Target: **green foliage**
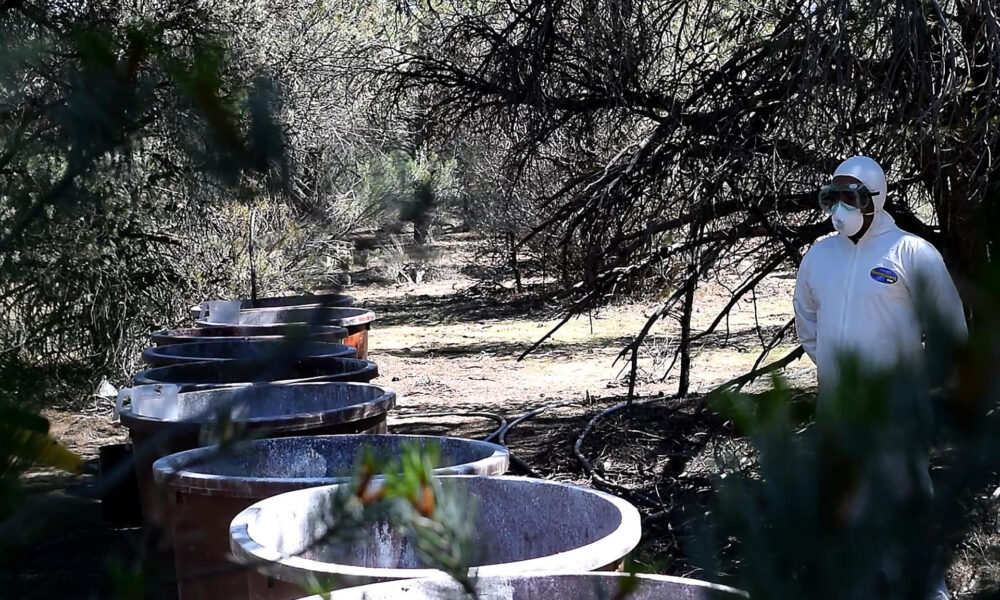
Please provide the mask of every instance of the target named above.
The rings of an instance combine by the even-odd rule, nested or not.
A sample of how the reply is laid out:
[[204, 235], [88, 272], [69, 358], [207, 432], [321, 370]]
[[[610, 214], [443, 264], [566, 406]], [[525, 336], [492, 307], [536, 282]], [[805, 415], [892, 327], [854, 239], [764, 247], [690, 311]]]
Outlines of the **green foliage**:
[[[719, 481], [710, 527], [693, 549], [707, 573], [736, 573], [731, 583], [748, 591], [753, 598], [928, 598], [942, 581], [958, 542], [973, 524], [967, 507], [970, 497], [992, 483], [1000, 467], [1000, 418], [996, 414], [996, 365], [998, 336], [996, 295], [980, 307], [978, 325], [965, 348], [958, 348], [951, 337], [929, 333], [925, 368], [900, 367], [872, 373], [851, 356], [842, 357], [840, 382], [834, 392], [819, 399], [815, 423], [802, 429], [790, 409], [790, 392], [780, 379], [774, 379], [774, 389], [753, 401], [747, 396], [723, 395], [713, 405], [751, 439], [758, 456], [758, 473], [753, 477], [734, 471]], [[933, 447], [936, 468], [933, 484], [929, 472]], [[958, 369], [958, 385], [946, 387]], [[943, 328], [930, 325], [928, 331], [942, 333]]]
[[[5, 46], [0, 55], [0, 305], [6, 317], [0, 323], [0, 388], [16, 401], [37, 403], [61, 373], [77, 372], [65, 386], [76, 398], [85, 394], [103, 375], [121, 381], [132, 372], [135, 351], [148, 331], [180, 320], [190, 299], [229, 294], [247, 275], [220, 269], [201, 242], [217, 233], [221, 219], [217, 207], [241, 200], [241, 189], [282, 190], [287, 180], [284, 137], [275, 115], [281, 110], [271, 81], [239, 73], [219, 31], [220, 14], [193, 7], [147, 9], [136, 6], [112, 9], [99, 2], [78, 11], [40, 5], [29, 11], [0, 9]], [[231, 247], [234, 237], [216, 236], [218, 241]]]

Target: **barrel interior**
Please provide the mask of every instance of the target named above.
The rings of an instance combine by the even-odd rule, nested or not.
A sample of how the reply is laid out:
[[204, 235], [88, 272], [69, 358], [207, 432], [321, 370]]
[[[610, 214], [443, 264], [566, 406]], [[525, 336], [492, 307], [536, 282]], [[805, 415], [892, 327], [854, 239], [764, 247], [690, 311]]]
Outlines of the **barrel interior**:
[[[475, 552], [471, 567], [520, 561], [563, 553], [598, 541], [614, 532], [622, 522], [622, 514], [616, 506], [603, 497], [578, 488], [537, 484], [527, 481], [496, 485], [477, 478], [474, 485], [467, 485], [468, 481], [443, 481], [453, 493], [466, 499], [474, 516]], [[411, 569], [428, 568], [420, 560], [406, 534], [387, 523], [376, 523], [350, 543], [320, 541], [329, 528], [329, 515], [333, 514], [330, 490], [325, 488], [308, 495], [297, 496], [298, 503], [308, 496], [311, 500], [307, 506], [289, 503], [287, 510], [277, 510], [275, 505], [261, 511], [248, 529], [249, 536], [262, 545], [287, 555], [298, 555], [306, 559], [337, 565], [372, 568]]]

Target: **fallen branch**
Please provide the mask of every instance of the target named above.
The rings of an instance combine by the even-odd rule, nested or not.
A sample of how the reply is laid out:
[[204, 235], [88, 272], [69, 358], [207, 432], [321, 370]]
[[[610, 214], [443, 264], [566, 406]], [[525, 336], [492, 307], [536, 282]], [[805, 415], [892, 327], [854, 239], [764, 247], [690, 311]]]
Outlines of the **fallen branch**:
[[574, 454], [588, 476], [596, 486], [622, 493], [652, 508], [663, 508], [662, 502], [636, 490], [631, 489], [612, 482], [597, 473], [590, 462], [583, 454], [581, 450], [582, 444], [587, 435], [592, 431], [598, 422], [606, 417], [633, 406], [642, 406], [666, 400], [676, 399], [678, 395], [672, 395], [655, 398], [641, 402], [633, 403], [629, 400], [615, 405], [604, 410], [591, 418], [578, 437], [573, 448]]
[[710, 392], [706, 397], [722, 392], [733, 386], [739, 386], [740, 390], [745, 385], [763, 375], [781, 369], [801, 357], [804, 353], [804, 349], [800, 345], [798, 347], [782, 358], [764, 367], [759, 368], [721, 384]]

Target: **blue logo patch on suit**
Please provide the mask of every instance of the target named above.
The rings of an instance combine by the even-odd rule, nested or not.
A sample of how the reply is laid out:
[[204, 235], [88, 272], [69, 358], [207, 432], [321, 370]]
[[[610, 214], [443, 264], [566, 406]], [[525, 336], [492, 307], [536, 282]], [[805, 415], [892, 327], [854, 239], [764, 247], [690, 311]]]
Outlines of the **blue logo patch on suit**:
[[893, 270], [883, 267], [875, 267], [870, 272], [870, 277], [876, 281], [885, 284], [894, 284], [898, 279], [898, 275]]

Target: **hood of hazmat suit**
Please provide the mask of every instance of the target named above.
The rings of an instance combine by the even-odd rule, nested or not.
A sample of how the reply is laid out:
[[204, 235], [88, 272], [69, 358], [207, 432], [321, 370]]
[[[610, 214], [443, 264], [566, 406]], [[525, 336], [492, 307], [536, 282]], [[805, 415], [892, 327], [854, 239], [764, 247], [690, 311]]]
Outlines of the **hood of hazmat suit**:
[[817, 366], [820, 395], [836, 386], [838, 357], [845, 352], [855, 354], [863, 368], [874, 370], [890, 368], [906, 361], [917, 368], [923, 357], [922, 337], [924, 332], [918, 315], [917, 298], [926, 298], [960, 340], [967, 335], [965, 317], [960, 297], [941, 256], [930, 243], [897, 227], [893, 219], [884, 210], [887, 193], [886, 177], [881, 167], [872, 158], [857, 156], [844, 161], [834, 173], [853, 177], [878, 194], [873, 196], [875, 212], [871, 225], [856, 244], [847, 236], [840, 234], [822, 239], [813, 245], [800, 264], [793, 301], [797, 334], [804, 350]]

